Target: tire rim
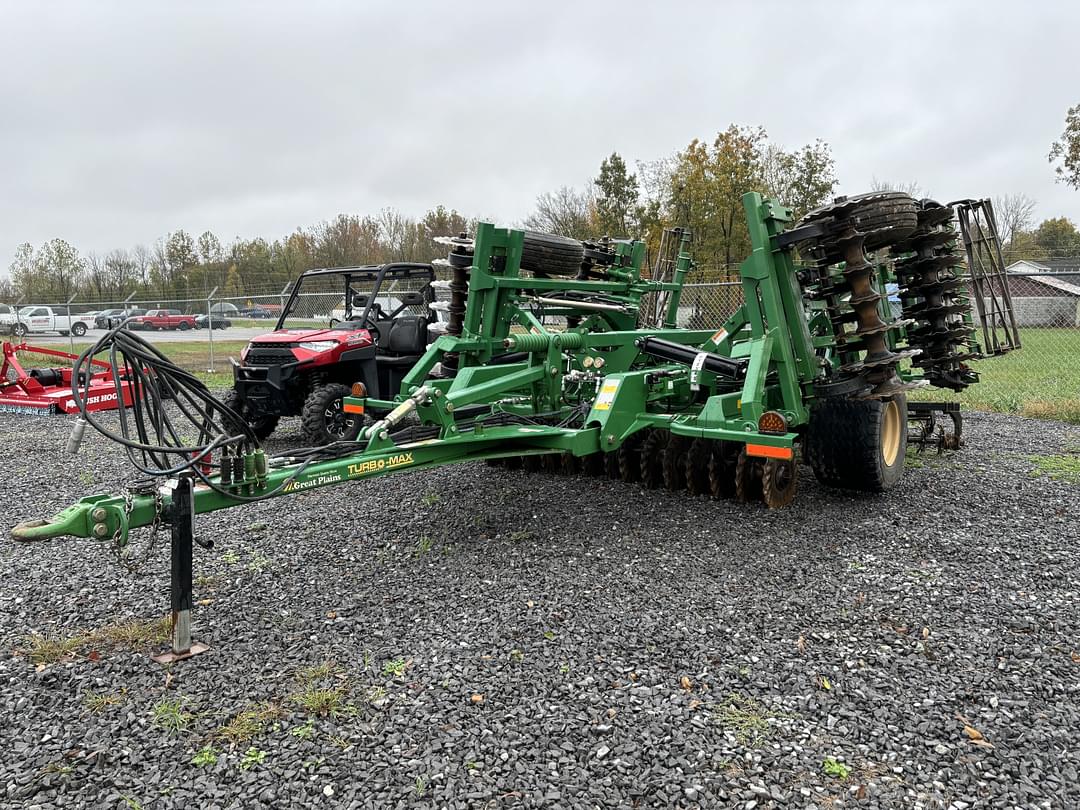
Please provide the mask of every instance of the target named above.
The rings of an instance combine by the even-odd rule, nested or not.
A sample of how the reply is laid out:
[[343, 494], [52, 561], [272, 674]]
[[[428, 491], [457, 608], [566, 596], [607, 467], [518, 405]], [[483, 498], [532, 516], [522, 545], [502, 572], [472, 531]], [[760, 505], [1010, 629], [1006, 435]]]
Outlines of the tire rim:
[[342, 409], [343, 404], [341, 399], [335, 399], [324, 411], [324, 420], [327, 432], [333, 436], [344, 437], [353, 426], [354, 420], [346, 415]]
[[882, 423], [881, 433], [882, 455], [886, 466], [891, 467], [896, 463], [899, 454], [901, 435], [900, 410], [895, 400], [889, 400], [886, 405]]

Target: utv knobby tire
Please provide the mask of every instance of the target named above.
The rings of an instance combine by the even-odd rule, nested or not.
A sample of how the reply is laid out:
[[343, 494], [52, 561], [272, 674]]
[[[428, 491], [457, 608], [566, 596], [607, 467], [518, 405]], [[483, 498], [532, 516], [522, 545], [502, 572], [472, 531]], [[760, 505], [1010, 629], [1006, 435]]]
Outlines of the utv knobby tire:
[[584, 246], [579, 240], [551, 234], [525, 231], [520, 268], [541, 275], [576, 276], [584, 260]]
[[222, 403], [243, 417], [248, 426], [259, 440], [263, 440], [269, 437], [277, 427], [279, 420], [279, 416], [266, 416], [255, 419], [251, 417], [250, 413], [236, 390], [232, 388], [222, 398]]
[[[337, 441], [354, 441], [363, 427], [364, 419], [361, 414], [345, 415], [342, 411], [344, 397], [350, 396], [351, 390], [348, 385], [331, 383], [317, 387], [307, 397], [303, 406], [301, 420], [304, 433], [308, 441], [313, 445], [323, 445]], [[333, 420], [343, 419], [342, 432], [337, 432]], [[332, 410], [334, 415], [329, 415]]]
[[907, 441], [907, 414], [906, 397], [902, 394], [886, 400], [853, 400], [838, 398], [827, 399], [813, 407], [805, 442], [806, 458], [819, 481], [829, 487], [881, 493], [899, 482], [904, 469]]

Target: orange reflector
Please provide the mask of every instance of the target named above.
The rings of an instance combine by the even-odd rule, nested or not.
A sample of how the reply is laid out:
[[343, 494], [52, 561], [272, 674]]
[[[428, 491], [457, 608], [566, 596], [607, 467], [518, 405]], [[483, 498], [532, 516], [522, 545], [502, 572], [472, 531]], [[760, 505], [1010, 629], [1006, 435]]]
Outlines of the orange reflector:
[[758, 421], [758, 430], [761, 433], [776, 434], [783, 434], [787, 432], [787, 422], [783, 415], [776, 411], [767, 411], [761, 415]]
[[351, 390], [352, 397], [362, 398], [367, 396], [366, 386], [361, 382], [352, 383]]
[[789, 447], [778, 447], [746, 443], [746, 451], [749, 456], [780, 459], [788, 460], [793, 458], [793, 449]]
[[364, 406], [361, 404], [353, 404], [345, 403], [343, 406], [343, 410], [345, 413], [362, 414], [364, 413]]

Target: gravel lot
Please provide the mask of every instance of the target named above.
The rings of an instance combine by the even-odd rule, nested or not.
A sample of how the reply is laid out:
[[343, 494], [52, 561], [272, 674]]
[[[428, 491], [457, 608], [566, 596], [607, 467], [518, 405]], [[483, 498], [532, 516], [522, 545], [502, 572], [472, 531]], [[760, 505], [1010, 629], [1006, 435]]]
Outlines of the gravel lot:
[[[167, 544], [163, 541], [141, 575], [128, 574], [91, 540], [0, 545], [0, 805], [8, 807], [739, 807], [1080, 807], [1080, 509], [1077, 486], [1038, 474], [1029, 456], [1080, 446], [1080, 428], [978, 413], [966, 421], [969, 446], [959, 455], [916, 460], [898, 489], [881, 498], [823, 491], [804, 469], [796, 504], [784, 512], [662, 493], [597, 479], [530, 476], [475, 464], [348, 485], [201, 517], [198, 531], [218, 544], [213, 552], [196, 549], [196, 634], [212, 651], [170, 668], [151, 662], [144, 645], [101, 641], [118, 621], [159, 618], [167, 607]], [[0, 487], [10, 523], [51, 513], [87, 493], [115, 490], [128, 473], [120, 451], [89, 433], [78, 462], [62, 453], [70, 421], [0, 414], [0, 441], [10, 449]], [[64, 662], [36, 667], [29, 654], [32, 632], [67, 639], [97, 631]], [[284, 424], [280, 445], [300, 443], [295, 426]]]

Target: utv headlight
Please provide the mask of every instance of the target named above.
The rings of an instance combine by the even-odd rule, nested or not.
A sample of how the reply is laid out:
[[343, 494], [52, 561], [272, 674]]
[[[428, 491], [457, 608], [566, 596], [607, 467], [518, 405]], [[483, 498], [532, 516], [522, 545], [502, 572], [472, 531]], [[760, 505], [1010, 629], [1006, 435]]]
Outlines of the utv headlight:
[[309, 342], [300, 342], [298, 345], [299, 348], [314, 352], [321, 352], [329, 350], [336, 347], [339, 344], [335, 341], [313, 341]]

